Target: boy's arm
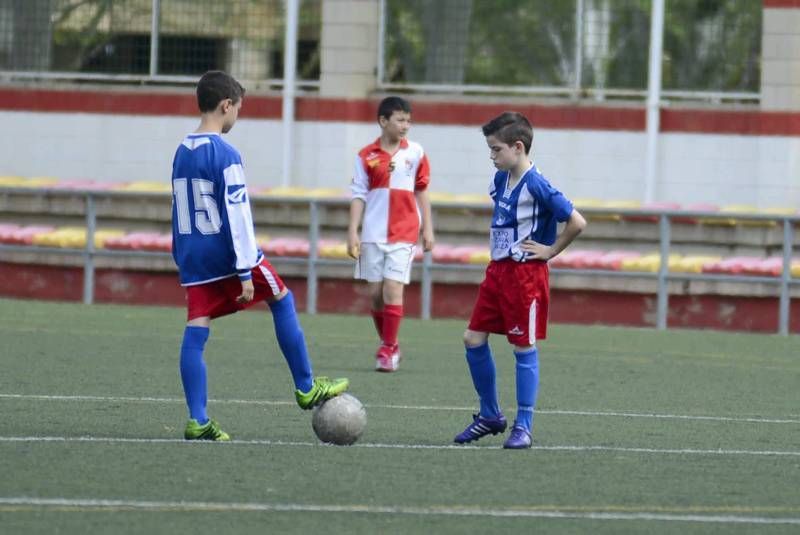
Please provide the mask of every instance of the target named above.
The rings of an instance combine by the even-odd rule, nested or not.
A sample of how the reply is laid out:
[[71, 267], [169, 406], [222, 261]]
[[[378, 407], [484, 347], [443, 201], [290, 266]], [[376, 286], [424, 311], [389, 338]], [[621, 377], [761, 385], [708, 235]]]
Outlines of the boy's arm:
[[347, 251], [349, 256], [355, 259], [358, 259], [360, 252], [360, 240], [358, 231], [364, 211], [365, 205], [365, 201], [360, 198], [354, 198], [351, 202], [350, 207], [347, 246]]
[[433, 228], [430, 197], [427, 189], [415, 191], [416, 200], [419, 205], [422, 217], [422, 236], [423, 250], [427, 252], [432, 250], [434, 245], [434, 233]]
[[356, 260], [360, 254], [360, 246], [359, 227], [361, 224], [365, 208], [367, 194], [369, 190], [369, 178], [367, 174], [360, 154], [356, 156], [353, 176], [350, 185], [352, 200], [350, 206], [350, 214], [348, 228], [347, 247], [348, 255]]
[[245, 303], [252, 300], [254, 293], [251, 270], [259, 262], [259, 252], [255, 237], [254, 227], [243, 167], [240, 163], [236, 163], [224, 169], [225, 204], [229, 225], [229, 229], [236, 259], [236, 270], [242, 286], [242, 294], [236, 298], [238, 302]]
[[586, 227], [586, 222], [584, 218], [574, 207], [570, 216], [563, 230], [557, 237], [553, 245], [549, 246], [531, 240], [527, 240], [522, 243], [520, 248], [523, 252], [528, 253], [528, 258], [546, 261], [553, 258], [566, 248]]

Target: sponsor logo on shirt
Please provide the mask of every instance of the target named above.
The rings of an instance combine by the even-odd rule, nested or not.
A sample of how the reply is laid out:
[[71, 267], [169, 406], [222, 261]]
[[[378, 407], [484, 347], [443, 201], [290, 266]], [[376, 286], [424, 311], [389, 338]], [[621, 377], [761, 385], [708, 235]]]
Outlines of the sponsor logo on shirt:
[[499, 251], [505, 251], [511, 247], [511, 229], [492, 229], [491, 241], [493, 249]]
[[226, 193], [227, 201], [230, 204], [241, 204], [247, 202], [247, 194], [246, 188], [244, 184], [238, 184], [234, 185], [228, 185]]

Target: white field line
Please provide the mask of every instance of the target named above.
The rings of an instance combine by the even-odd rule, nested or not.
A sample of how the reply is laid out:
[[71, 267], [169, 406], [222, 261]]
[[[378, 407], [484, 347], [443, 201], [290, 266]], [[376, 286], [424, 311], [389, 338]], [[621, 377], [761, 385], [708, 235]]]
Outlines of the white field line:
[[[726, 417], [722, 416], [643, 413], [620, 411], [555, 410], [537, 409], [536, 414], [543, 414], [577, 416], [604, 417], [646, 418], [749, 423], [780, 424], [800, 424], [800, 419], [782, 418], [740, 417]], [[153, 403], [185, 403], [184, 398], [134, 397], [102, 396], [85, 396], [9, 394], [0, 394], [0, 399], [9, 399], [55, 401], [110, 402]], [[475, 407], [374, 404], [364, 404], [368, 408], [403, 410], [436, 411], [474, 411]], [[249, 400], [233, 399], [211, 399], [209, 403], [275, 406], [296, 405], [294, 401]]]
[[336, 505], [285, 503], [259, 503], [164, 501], [145, 501], [131, 500], [39, 498], [25, 497], [0, 497], [0, 509], [12, 507], [32, 507], [81, 510], [146, 510], [188, 512], [314, 512], [329, 513], [428, 516], [531, 518], [576, 519], [584, 520], [685, 522], [728, 524], [758, 524], [800, 525], [800, 518], [739, 515], [699, 514], [676, 514], [652, 512], [639, 512], [575, 511], [554, 509], [522, 508], [489, 508], [469, 506], [439, 506], [425, 507], [403, 506], [378, 506], [358, 504]]
[[[317, 442], [270, 440], [234, 440], [224, 443], [204, 441], [187, 441], [178, 439], [108, 437], [98, 437], [86, 436], [78, 437], [56, 436], [23, 436], [17, 437], [5, 436], [0, 438], [0, 443], [15, 443], [19, 442], [36, 443], [54, 442], [59, 443], [124, 443], [147, 444], [184, 444], [195, 447], [200, 445], [216, 447], [223, 447], [239, 445], [250, 445], [280, 447], [319, 447], [334, 448], [338, 447]], [[673, 449], [601, 446], [597, 445], [554, 445], [550, 446], [534, 445], [532, 450], [561, 452], [611, 452], [678, 455], [733, 456], [757, 456], [800, 457], [800, 450], [750, 450], [677, 448]], [[491, 448], [484, 446], [445, 444], [398, 444], [376, 443], [358, 443], [347, 447], [354, 448], [380, 449], [425, 450], [485, 450]]]

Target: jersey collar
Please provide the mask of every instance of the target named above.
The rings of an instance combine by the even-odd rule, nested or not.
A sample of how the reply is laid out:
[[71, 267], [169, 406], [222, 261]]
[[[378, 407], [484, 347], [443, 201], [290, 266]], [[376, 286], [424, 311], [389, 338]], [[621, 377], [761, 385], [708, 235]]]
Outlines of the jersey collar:
[[[385, 152], [381, 147], [380, 141], [380, 137], [378, 137], [369, 148], [372, 150], [381, 151]], [[407, 138], [402, 138], [399, 145], [398, 150], [407, 149], [409, 145]]]

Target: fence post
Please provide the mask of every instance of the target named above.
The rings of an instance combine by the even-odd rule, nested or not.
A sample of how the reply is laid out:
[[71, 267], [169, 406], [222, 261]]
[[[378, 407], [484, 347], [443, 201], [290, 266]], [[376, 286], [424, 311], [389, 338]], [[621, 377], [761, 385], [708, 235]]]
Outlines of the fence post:
[[94, 254], [95, 250], [94, 245], [94, 241], [96, 222], [96, 215], [93, 194], [87, 191], [85, 204], [86, 218], [86, 242], [84, 258], [83, 304], [92, 304], [94, 299]]
[[789, 334], [791, 293], [790, 295], [790, 286], [792, 255], [793, 235], [792, 222], [787, 218], [783, 220], [783, 267], [781, 275], [779, 309], [779, 334], [785, 336]]
[[431, 318], [432, 297], [432, 278], [431, 274], [432, 254], [431, 250], [423, 253], [421, 285], [421, 317], [423, 320], [427, 320]]
[[160, 40], [160, 14], [161, 0], [152, 0], [151, 36], [150, 43], [150, 54], [149, 73], [151, 77], [155, 77], [158, 73], [159, 42]]
[[668, 284], [669, 254], [671, 235], [670, 221], [668, 215], [662, 214], [659, 219], [660, 251], [660, 262], [658, 274], [657, 303], [657, 329], [664, 330], [667, 328], [668, 304], [669, 299]]
[[576, 0], [575, 33], [574, 68], [575, 70], [573, 84], [573, 100], [579, 100], [582, 86], [583, 43], [583, 38], [584, 26], [583, 22], [585, 9], [584, 4], [584, 0]]
[[662, 85], [662, 67], [664, 12], [665, 11], [664, 0], [653, 0], [651, 13], [649, 61], [648, 78], [648, 92], [646, 108], [646, 129], [647, 139], [644, 202], [650, 202], [654, 201], [658, 174], [658, 147], [660, 127], [660, 104]]
[[296, 63], [298, 43], [299, 7], [299, 0], [285, 0], [286, 18], [286, 30], [284, 42], [284, 64], [282, 98], [282, 171], [281, 185], [287, 188], [292, 182], [292, 167], [295, 155], [294, 144], [295, 99], [296, 71]]
[[309, 314], [316, 314], [317, 310], [318, 288], [317, 263], [318, 258], [319, 236], [319, 227], [320, 223], [319, 212], [319, 207], [316, 200], [309, 201], [309, 214], [310, 218], [309, 231], [309, 247], [307, 277], [307, 297], [306, 312]]

